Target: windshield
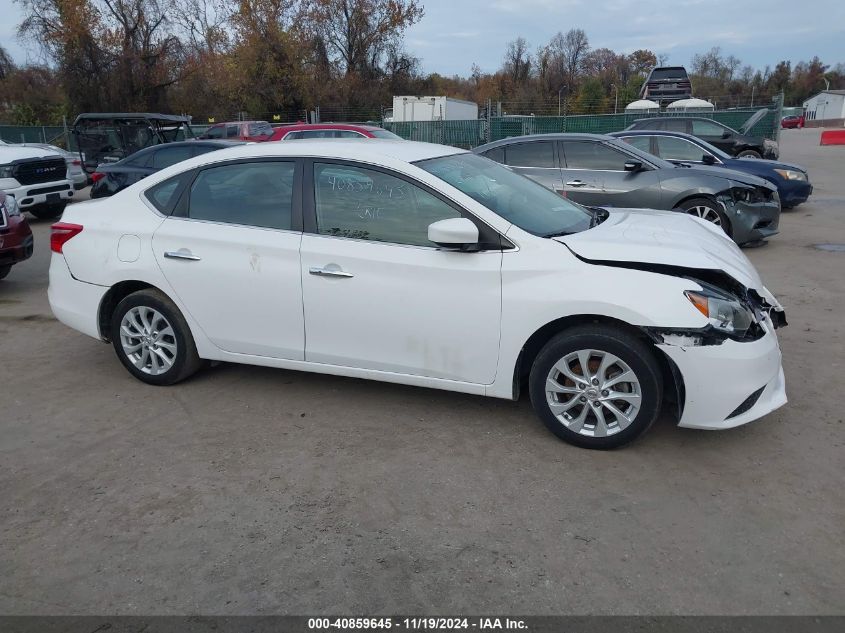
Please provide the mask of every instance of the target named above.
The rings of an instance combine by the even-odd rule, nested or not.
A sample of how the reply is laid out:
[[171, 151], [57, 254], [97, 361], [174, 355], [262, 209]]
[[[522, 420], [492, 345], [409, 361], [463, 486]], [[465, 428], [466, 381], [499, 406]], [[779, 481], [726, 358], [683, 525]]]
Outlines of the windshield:
[[417, 162], [417, 166], [448, 183], [500, 216], [524, 230], [535, 235], [548, 236], [579, 232], [590, 228], [593, 215], [583, 207], [563, 198], [526, 177], [517, 174], [489, 159], [470, 153], [454, 155]]
[[398, 140], [403, 140], [402, 138], [394, 133], [387, 130], [370, 130], [371, 134], [376, 138]]

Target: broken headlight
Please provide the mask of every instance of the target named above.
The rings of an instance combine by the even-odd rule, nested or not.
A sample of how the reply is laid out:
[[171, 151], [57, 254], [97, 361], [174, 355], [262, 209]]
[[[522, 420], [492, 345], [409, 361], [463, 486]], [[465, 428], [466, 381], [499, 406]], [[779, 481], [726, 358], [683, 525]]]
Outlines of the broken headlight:
[[685, 291], [686, 296], [696, 309], [707, 318], [711, 326], [717, 330], [735, 337], [743, 338], [755, 322], [753, 311], [742, 303], [735, 297], [719, 291], [712, 287], [708, 287], [701, 291]]

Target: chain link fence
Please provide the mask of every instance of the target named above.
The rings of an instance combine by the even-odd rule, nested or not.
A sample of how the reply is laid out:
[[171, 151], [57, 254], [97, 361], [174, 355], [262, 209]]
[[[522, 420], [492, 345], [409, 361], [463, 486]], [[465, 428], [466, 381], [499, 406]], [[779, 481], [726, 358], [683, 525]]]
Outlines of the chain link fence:
[[[522, 135], [569, 132], [602, 134], [623, 130], [638, 119], [649, 117], [693, 116], [710, 118], [737, 130], [762, 107], [749, 107], [707, 112], [679, 112], [596, 114], [573, 114], [561, 116], [510, 115], [496, 116], [473, 120], [401, 122], [379, 121], [379, 117], [359, 116], [356, 122], [368, 122], [380, 125], [405, 139], [442, 144], [469, 149], [495, 140]], [[64, 126], [18, 126], [0, 125], [0, 139], [8, 143], [48, 143], [74, 150], [73, 136]], [[783, 109], [781, 97], [777, 97], [765, 106], [766, 115], [748, 131], [751, 135], [778, 140]], [[211, 122], [223, 122], [215, 117], [194, 117], [191, 127], [195, 136], [203, 133]], [[324, 115], [332, 113], [327, 107], [316, 111], [319, 120], [330, 121], [333, 117]], [[257, 117], [279, 125], [282, 115], [270, 116]], [[246, 118], [245, 112], [227, 120], [236, 120]]]
[[[484, 143], [515, 136], [566, 132], [603, 134], [623, 130], [638, 119], [650, 117], [665, 117], [692, 116], [709, 118], [738, 130], [760, 107], [709, 112], [691, 112], [638, 114], [630, 113], [591, 115], [546, 116], [506, 116], [464, 121], [382, 122], [382, 126], [405, 139], [451, 145], [468, 149]], [[747, 132], [754, 136], [777, 140], [780, 128], [781, 110], [779, 102], [767, 107], [766, 115]]]

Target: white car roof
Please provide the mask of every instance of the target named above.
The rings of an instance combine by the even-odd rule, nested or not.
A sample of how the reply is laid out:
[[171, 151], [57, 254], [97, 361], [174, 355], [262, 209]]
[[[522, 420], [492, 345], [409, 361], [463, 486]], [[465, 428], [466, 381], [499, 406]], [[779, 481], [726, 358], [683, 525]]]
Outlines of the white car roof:
[[[380, 164], [384, 159], [411, 162], [467, 152], [458, 148], [436, 144], [399, 140], [366, 138], [368, 139], [307, 139], [246, 144], [220, 150], [213, 152], [213, 161], [243, 157], [301, 156], [359, 160]], [[208, 161], [198, 161], [201, 164]], [[205, 157], [212, 158], [211, 154]]]

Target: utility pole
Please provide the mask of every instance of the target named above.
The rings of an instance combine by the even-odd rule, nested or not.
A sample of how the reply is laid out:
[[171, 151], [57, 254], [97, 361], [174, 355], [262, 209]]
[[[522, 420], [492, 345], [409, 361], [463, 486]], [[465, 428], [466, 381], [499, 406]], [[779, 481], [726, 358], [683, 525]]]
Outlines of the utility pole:
[[611, 87], [614, 88], [615, 93], [615, 97], [614, 114], [617, 114], [618, 108], [618, 88], [615, 84], [611, 84]]
[[750, 105], [753, 109], [754, 101], [754, 97], [756, 86], [757, 85], [752, 85], [751, 99], [751, 103]]

